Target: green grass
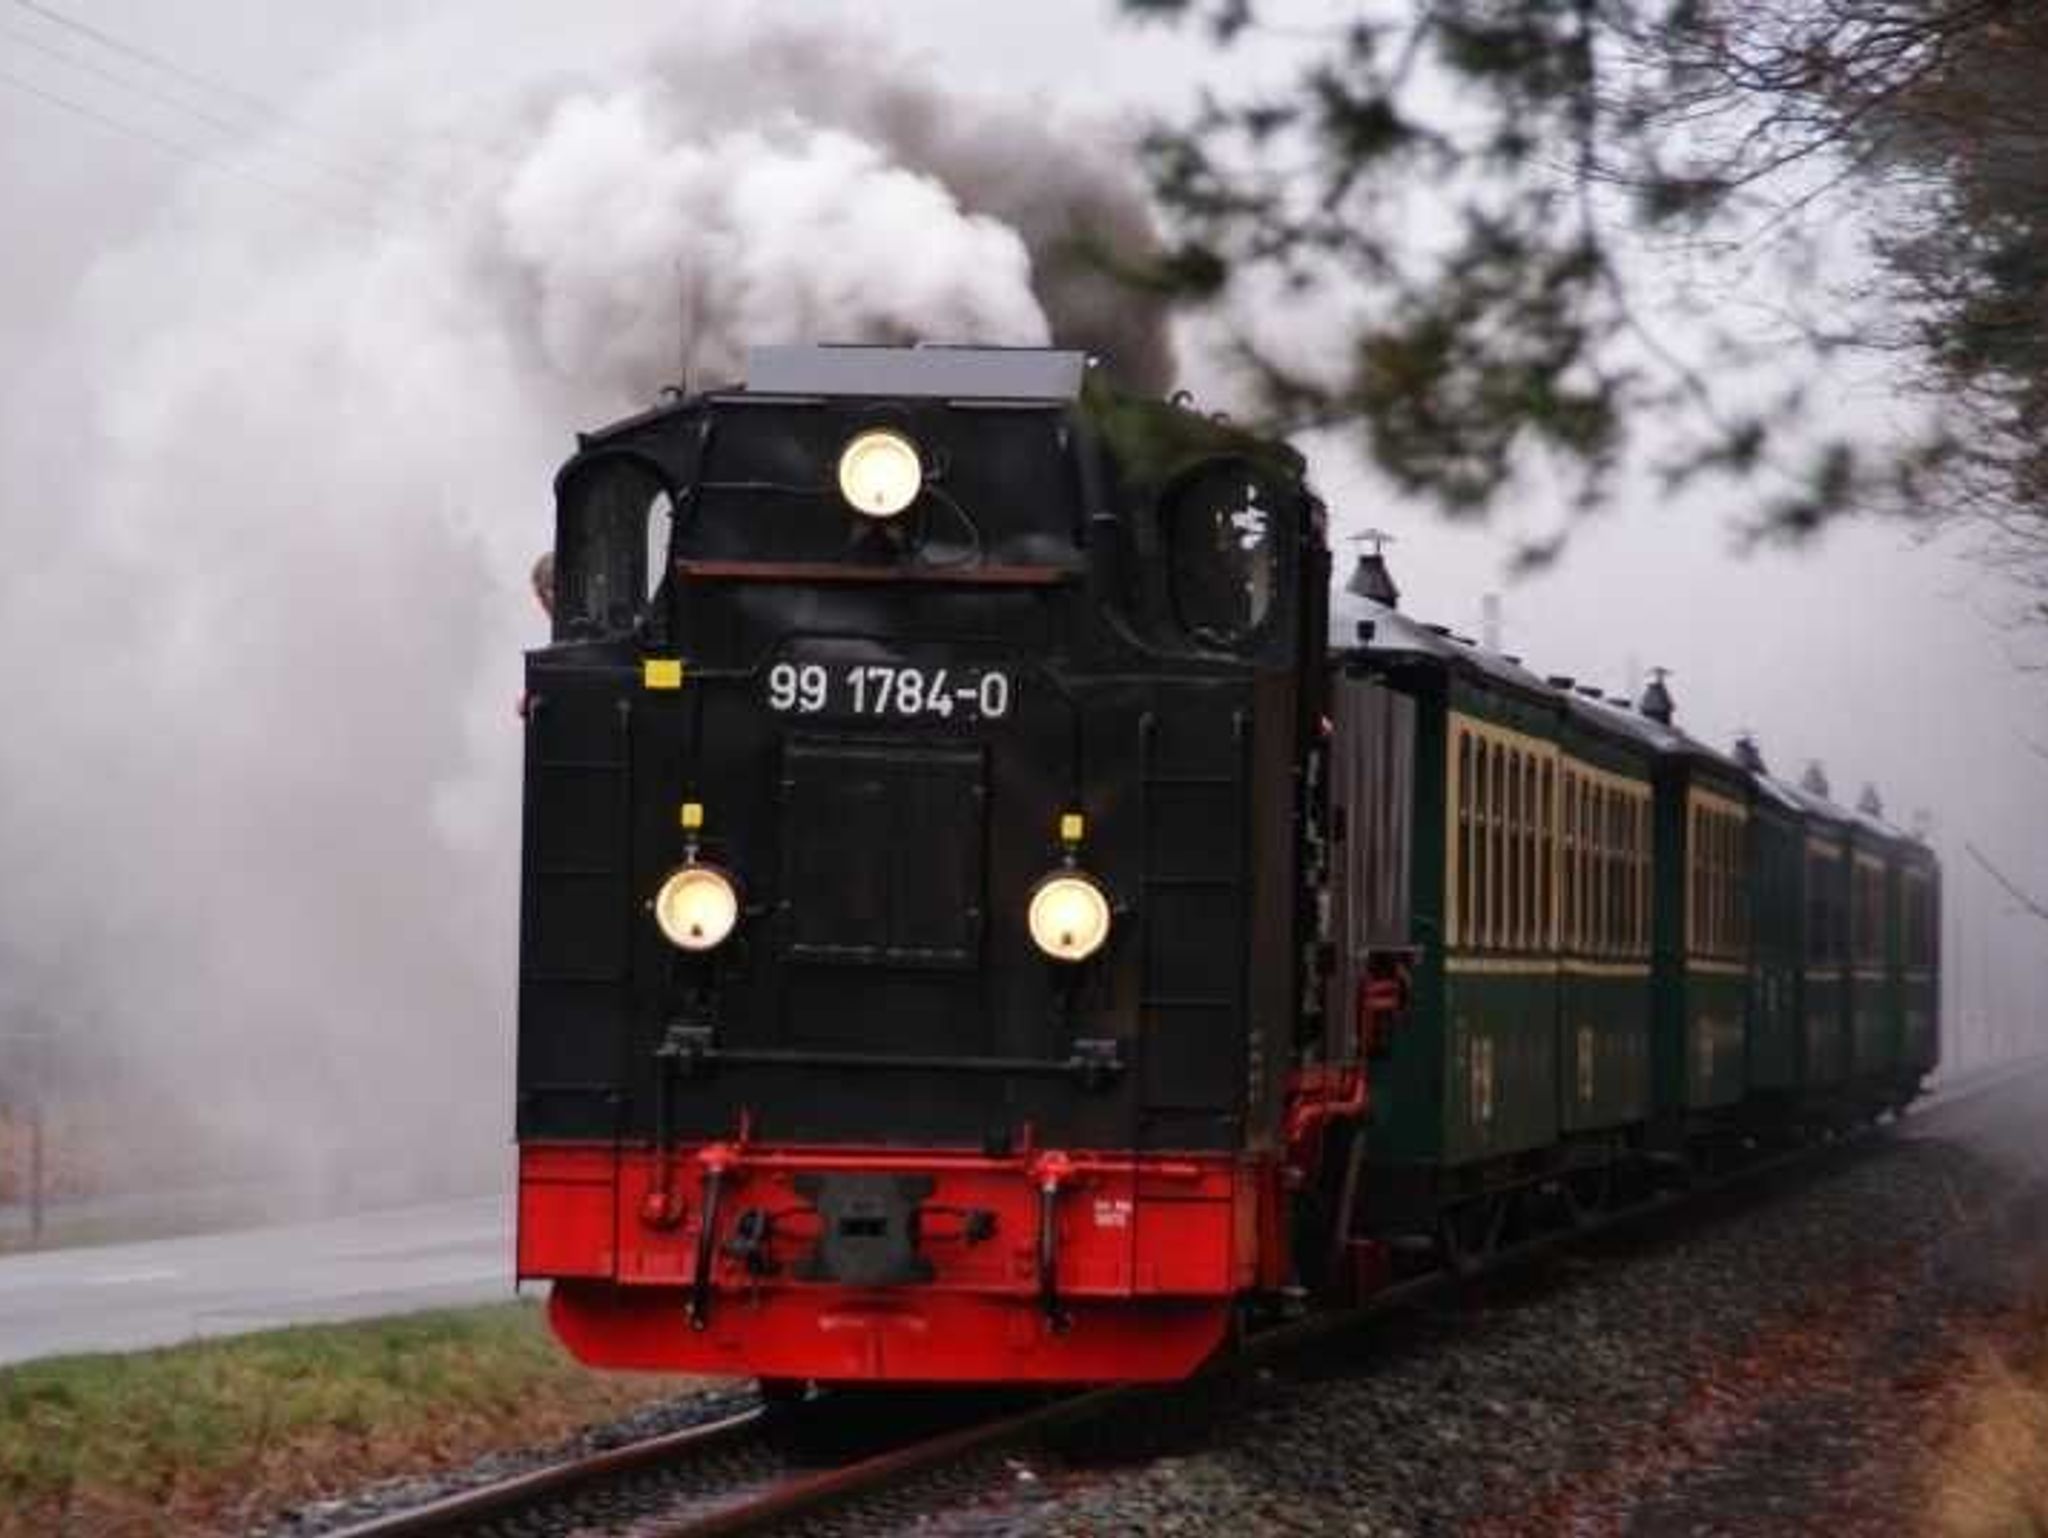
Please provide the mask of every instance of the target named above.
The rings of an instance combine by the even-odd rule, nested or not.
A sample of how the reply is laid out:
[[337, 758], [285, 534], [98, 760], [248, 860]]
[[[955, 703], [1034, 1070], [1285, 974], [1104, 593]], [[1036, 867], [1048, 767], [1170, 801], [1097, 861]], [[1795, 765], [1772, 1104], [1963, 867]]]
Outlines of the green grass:
[[679, 1380], [603, 1376], [579, 1367], [554, 1343], [535, 1304], [519, 1303], [330, 1326], [304, 1327], [129, 1355], [71, 1357], [0, 1369], [0, 1535], [231, 1532], [295, 1501], [340, 1492], [376, 1478], [464, 1461], [492, 1447], [543, 1442], [679, 1389]]

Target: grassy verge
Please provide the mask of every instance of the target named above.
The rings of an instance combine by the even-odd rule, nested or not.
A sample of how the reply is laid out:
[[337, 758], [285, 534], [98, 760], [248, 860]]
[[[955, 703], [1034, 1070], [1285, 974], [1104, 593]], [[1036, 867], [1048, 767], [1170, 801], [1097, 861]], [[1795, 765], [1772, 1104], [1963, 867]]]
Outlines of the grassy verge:
[[1943, 1538], [2033, 1538], [2048, 1534], [2048, 1288], [2012, 1322], [2001, 1344], [1981, 1349], [1961, 1390], [1959, 1429], [1946, 1445], [1936, 1474], [1929, 1528]]
[[529, 1302], [331, 1326], [305, 1327], [136, 1354], [65, 1358], [0, 1369], [0, 1535], [177, 1535], [241, 1531], [286, 1505], [350, 1490], [375, 1479], [462, 1463], [494, 1448], [548, 1441], [680, 1390], [685, 1380], [597, 1374], [577, 1366], [549, 1337], [539, 1307]]

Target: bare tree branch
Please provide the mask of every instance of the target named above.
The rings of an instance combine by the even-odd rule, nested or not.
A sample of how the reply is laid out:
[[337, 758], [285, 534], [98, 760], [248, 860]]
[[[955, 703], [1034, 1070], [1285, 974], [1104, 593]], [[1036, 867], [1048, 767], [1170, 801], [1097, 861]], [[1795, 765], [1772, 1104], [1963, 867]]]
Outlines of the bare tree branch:
[[1966, 850], [1977, 863], [2025, 910], [2044, 922], [2048, 922], [2048, 907], [2023, 890], [2003, 873], [1974, 843], [1966, 843]]

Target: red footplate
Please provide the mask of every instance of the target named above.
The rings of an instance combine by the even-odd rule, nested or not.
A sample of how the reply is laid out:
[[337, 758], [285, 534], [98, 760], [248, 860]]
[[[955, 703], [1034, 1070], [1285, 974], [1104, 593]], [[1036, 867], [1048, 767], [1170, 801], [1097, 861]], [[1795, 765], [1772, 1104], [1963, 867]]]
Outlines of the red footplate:
[[1224, 1342], [1235, 1296], [1260, 1285], [1261, 1217], [1269, 1234], [1276, 1183], [1267, 1163], [1233, 1157], [1044, 1152], [997, 1159], [937, 1152], [710, 1146], [680, 1149], [663, 1162], [647, 1151], [528, 1145], [520, 1158], [519, 1275], [556, 1280], [549, 1312], [558, 1336], [592, 1366], [837, 1381], [1069, 1383], [1172, 1380], [1188, 1375]]

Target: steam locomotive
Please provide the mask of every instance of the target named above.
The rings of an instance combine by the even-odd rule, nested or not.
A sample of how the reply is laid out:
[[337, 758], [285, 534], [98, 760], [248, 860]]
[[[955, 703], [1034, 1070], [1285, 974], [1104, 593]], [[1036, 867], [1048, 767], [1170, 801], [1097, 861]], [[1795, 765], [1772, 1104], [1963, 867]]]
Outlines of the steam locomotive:
[[1189, 1375], [1261, 1311], [1360, 1298], [1412, 1263], [1467, 1263], [1533, 1226], [1597, 1210], [1708, 1163], [1815, 1136], [1906, 1104], [1936, 1060], [1938, 866], [1922, 841], [1768, 773], [1752, 744], [1723, 755], [1680, 730], [1661, 680], [1632, 708], [1408, 618], [1376, 552], [1333, 594], [1325, 514], [1292, 450], [1182, 406], [1119, 394], [1078, 354], [1036, 349], [761, 348], [742, 387], [688, 397], [586, 437], [558, 477], [551, 641], [527, 656], [518, 1073], [518, 1274], [548, 1281], [554, 1330], [587, 1363], [807, 1382], [1099, 1382]]

